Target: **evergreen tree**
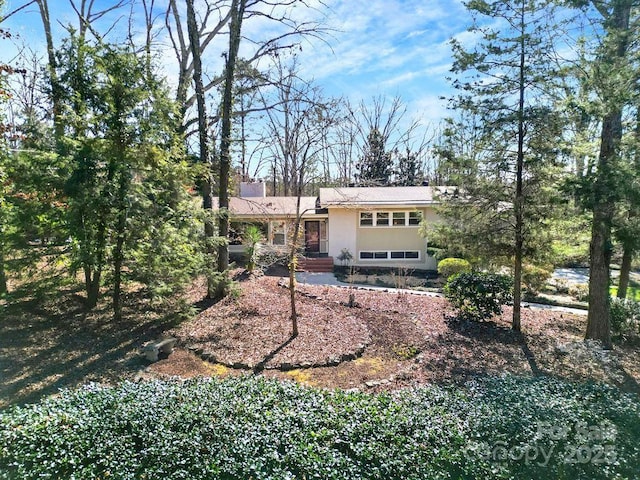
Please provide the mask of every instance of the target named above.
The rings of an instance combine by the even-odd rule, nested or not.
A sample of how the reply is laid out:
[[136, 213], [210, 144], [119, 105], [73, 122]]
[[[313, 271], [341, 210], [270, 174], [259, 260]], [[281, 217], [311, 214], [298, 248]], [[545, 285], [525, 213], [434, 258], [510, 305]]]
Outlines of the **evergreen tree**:
[[198, 268], [197, 263], [200, 258], [192, 230], [198, 223], [194, 221], [192, 203], [185, 187], [193, 181], [189, 174], [180, 140], [176, 134], [177, 111], [169, 101], [167, 91], [153, 75], [148, 75], [145, 60], [129, 49], [103, 44], [90, 45], [79, 40], [72, 34], [59, 53], [61, 60], [59, 64], [67, 67], [59, 77], [67, 95], [63, 98], [67, 107], [82, 103], [68, 118], [67, 130], [74, 133], [73, 138], [65, 138], [72, 152], [72, 172], [67, 183], [69, 199], [69, 221], [75, 264], [84, 271], [88, 306], [93, 307], [97, 303], [104, 275], [108, 268], [115, 319], [120, 319], [122, 312], [121, 292], [123, 284], [130, 278], [144, 281], [153, 293], [168, 293]]
[[600, 120], [599, 149], [593, 163], [582, 178], [580, 192], [585, 205], [593, 214], [589, 258], [589, 309], [587, 324], [586, 338], [600, 340], [606, 347], [611, 347], [610, 318], [610, 264], [613, 251], [612, 232], [616, 212], [624, 196], [625, 168], [621, 153], [624, 126], [623, 119], [625, 110], [633, 105], [637, 80], [637, 67], [634, 62], [636, 54], [632, 40], [636, 37], [637, 9], [629, 0], [592, 1], [572, 1], [576, 6], [584, 8], [588, 15], [596, 12], [598, 19], [589, 18], [587, 23], [596, 25], [595, 43], [589, 44], [593, 49], [589, 67], [590, 77], [583, 80], [582, 86], [586, 88]]
[[[64, 217], [65, 205], [62, 190], [65, 167], [54, 154], [22, 149], [26, 140], [23, 132], [17, 125], [6, 123], [6, 118], [0, 118], [0, 295], [7, 292], [7, 281], [10, 273], [20, 271], [33, 266], [46, 253], [51, 253], [50, 245], [55, 248], [61, 245], [67, 237], [64, 227]], [[18, 73], [22, 75], [26, 73], [23, 69], [15, 69], [9, 65], [0, 65], [0, 105], [11, 101], [14, 116], [26, 118], [25, 112], [20, 112], [8, 85], [10, 77]], [[8, 32], [0, 30], [0, 37], [6, 39], [11, 36]]]
[[[7, 268], [6, 264], [8, 255], [10, 250], [12, 228], [13, 210], [8, 200], [10, 193], [6, 170], [8, 162], [8, 152], [4, 134], [0, 138], [0, 295], [7, 293]], [[6, 78], [4, 73], [0, 73], [0, 104], [4, 104], [10, 99], [6, 88]], [[5, 132], [7, 129], [5, 121], [3, 117], [0, 121], [1, 131]], [[0, 35], [6, 38], [8, 34], [0, 30]], [[2, 72], [7, 71], [7, 65], [2, 65]], [[0, 0], [0, 8], [4, 6], [4, 1]]]
[[372, 128], [368, 136], [363, 155], [356, 166], [357, 172], [356, 177], [359, 184], [366, 186], [384, 186], [390, 184], [393, 171], [393, 162], [391, 153], [386, 151], [384, 138], [381, 133], [377, 128]]
[[[475, 140], [473, 155], [457, 160], [458, 152], [447, 152], [450, 170], [458, 170], [454, 175], [461, 181], [457, 192], [448, 192], [450, 200], [443, 211], [449, 225], [441, 228], [441, 238], [474, 256], [510, 261], [514, 272], [514, 306], [512, 324], [513, 330], [520, 330], [521, 277], [524, 258], [533, 261], [540, 256], [545, 219], [549, 214], [549, 179], [553, 177], [553, 167], [558, 158], [554, 140], [561, 138], [561, 129], [545, 91], [556, 74], [550, 67], [553, 63], [548, 55], [553, 50], [546, 40], [553, 11], [544, 0], [473, 0], [466, 3], [475, 20], [492, 21], [492, 26], [475, 24], [470, 30], [481, 38], [472, 52], [456, 41], [452, 41], [455, 60], [453, 70], [457, 75], [453, 85], [462, 92], [453, 101], [454, 107], [467, 113], [461, 118], [474, 118], [474, 123], [457, 124], [451, 120], [450, 135], [457, 136], [460, 129], [469, 128], [474, 130], [467, 135]], [[468, 165], [469, 160], [477, 164]]]
[[394, 183], [399, 186], [412, 186], [419, 185], [423, 179], [423, 174], [420, 163], [418, 160], [418, 155], [410, 150], [406, 150], [403, 154], [397, 153], [397, 164]]
[[635, 129], [631, 135], [625, 149], [627, 153], [625, 156], [628, 161], [623, 164], [624, 172], [622, 176], [623, 180], [624, 193], [623, 200], [618, 210], [618, 214], [614, 220], [614, 235], [622, 247], [622, 255], [617, 295], [618, 298], [626, 298], [633, 258], [640, 250], [640, 110], [636, 110]]

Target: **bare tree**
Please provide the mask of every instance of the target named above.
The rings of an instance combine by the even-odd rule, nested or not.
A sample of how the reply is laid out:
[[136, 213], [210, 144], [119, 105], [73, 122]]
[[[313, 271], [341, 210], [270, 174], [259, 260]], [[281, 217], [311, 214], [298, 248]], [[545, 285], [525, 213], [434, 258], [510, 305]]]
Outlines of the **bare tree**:
[[[233, 109], [233, 92], [236, 64], [241, 38], [242, 23], [244, 18], [247, 0], [233, 0], [231, 7], [231, 16], [229, 34], [229, 48], [226, 56], [225, 75], [222, 108], [222, 120], [219, 163], [219, 207], [221, 211], [218, 218], [219, 235], [224, 238], [229, 238], [229, 218], [228, 214], [229, 200], [229, 179], [231, 163], [230, 153], [231, 149], [231, 132]], [[228, 242], [223, 242], [218, 249], [218, 272], [224, 273], [229, 267], [229, 257]], [[220, 287], [224, 290], [218, 292], [219, 296], [226, 295], [226, 282], [219, 282]]]
[[[301, 211], [301, 199], [305, 186], [313, 177], [316, 165], [322, 157], [326, 146], [323, 140], [328, 132], [335, 124], [338, 110], [336, 101], [324, 99], [319, 89], [297, 77], [295, 72], [296, 62], [294, 57], [292, 63], [287, 65], [278, 60], [277, 67], [279, 79], [275, 86], [276, 106], [266, 110], [267, 118], [267, 136], [274, 140], [270, 146], [274, 165], [279, 164], [282, 173], [285, 195], [292, 195], [296, 197], [296, 213], [293, 223], [293, 233], [290, 240], [288, 261], [292, 332], [292, 336], [298, 336], [297, 314], [295, 296], [295, 274], [300, 246], [302, 216], [307, 212]], [[263, 97], [263, 101], [266, 105], [269, 101]]]

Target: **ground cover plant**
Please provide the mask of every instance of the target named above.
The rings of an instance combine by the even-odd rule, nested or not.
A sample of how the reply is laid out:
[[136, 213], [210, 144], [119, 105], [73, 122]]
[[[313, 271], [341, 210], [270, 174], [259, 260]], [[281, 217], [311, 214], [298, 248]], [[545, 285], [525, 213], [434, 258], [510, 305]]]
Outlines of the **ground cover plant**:
[[640, 404], [637, 397], [600, 384], [574, 384], [556, 380], [506, 376], [473, 381], [462, 387], [426, 386], [389, 393], [371, 394], [316, 389], [249, 376], [223, 380], [127, 382], [111, 388], [92, 383], [77, 390], [68, 390], [34, 405], [15, 407], [0, 413], [0, 478], [167, 478], [282, 479], [293, 478], [354, 479], [527, 478], [554, 479], [635, 478], [639, 468]]

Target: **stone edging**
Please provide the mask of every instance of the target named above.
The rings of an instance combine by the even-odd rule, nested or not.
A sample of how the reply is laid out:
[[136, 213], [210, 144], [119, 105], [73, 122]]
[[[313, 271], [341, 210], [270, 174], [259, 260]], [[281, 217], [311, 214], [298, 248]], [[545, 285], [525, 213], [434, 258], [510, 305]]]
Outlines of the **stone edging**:
[[[279, 364], [273, 364], [267, 363], [264, 367], [265, 370], [272, 370], [287, 371], [301, 369], [328, 367], [336, 366], [345, 362], [354, 360], [362, 356], [368, 344], [359, 344], [354, 352], [345, 353], [339, 356], [334, 356], [330, 357], [324, 361], [312, 363], [313, 362], [303, 362], [295, 363], [283, 362]], [[242, 362], [237, 362], [231, 363], [220, 360], [212, 352], [208, 352], [203, 348], [187, 346], [187, 349], [197, 355], [202, 359], [211, 363], [216, 363], [231, 369], [253, 371], [259, 366], [257, 365], [252, 366]]]

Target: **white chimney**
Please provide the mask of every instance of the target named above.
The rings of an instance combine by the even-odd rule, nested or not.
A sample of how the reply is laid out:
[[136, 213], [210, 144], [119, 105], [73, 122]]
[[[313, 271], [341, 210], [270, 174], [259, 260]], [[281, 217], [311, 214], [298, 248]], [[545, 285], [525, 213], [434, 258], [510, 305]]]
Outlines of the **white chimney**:
[[257, 197], [266, 197], [266, 183], [262, 181], [256, 182], [240, 182], [240, 197], [244, 198]]

